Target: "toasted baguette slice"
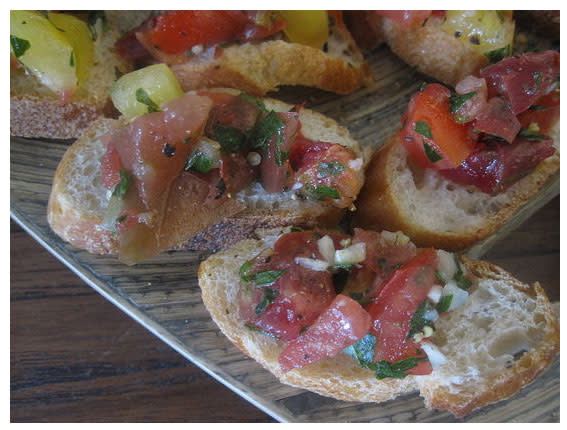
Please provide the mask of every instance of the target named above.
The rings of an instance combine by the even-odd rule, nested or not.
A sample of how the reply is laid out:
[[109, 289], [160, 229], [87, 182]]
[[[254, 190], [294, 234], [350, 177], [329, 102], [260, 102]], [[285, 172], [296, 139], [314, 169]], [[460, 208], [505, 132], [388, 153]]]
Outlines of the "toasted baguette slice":
[[230, 249], [211, 256], [199, 266], [199, 282], [204, 303], [220, 330], [240, 349], [272, 373], [283, 383], [302, 388], [344, 401], [382, 402], [419, 389], [427, 407], [445, 409], [457, 416], [463, 416], [475, 409], [507, 398], [532, 381], [551, 363], [559, 348], [559, 327], [551, 305], [539, 283], [531, 287], [516, 280], [499, 268], [487, 263], [464, 259], [465, 266], [480, 279], [477, 288], [470, 296], [466, 305], [440, 318], [436, 323], [436, 333], [431, 339], [446, 357], [448, 362], [430, 375], [422, 376], [408, 376], [403, 379], [376, 379], [373, 372], [358, 366], [350, 356], [343, 354], [285, 373], [280, 370], [278, 359], [284, 345], [273, 338], [247, 328], [239, 317], [237, 297], [240, 282], [239, 269], [243, 263], [274, 244], [281, 230], [276, 230], [258, 240], [245, 240]]
[[356, 202], [357, 209], [354, 219], [355, 225], [363, 228], [379, 230], [400, 230], [407, 234], [416, 245], [426, 247], [430, 246], [453, 251], [461, 251], [490, 235], [511, 218], [516, 212], [536, 195], [553, 175], [559, 171], [559, 124], [554, 129], [553, 137], [556, 153], [539, 164], [535, 170], [518, 181], [504, 192], [493, 196], [479, 191], [474, 187], [465, 187], [454, 183], [444, 178], [432, 169], [421, 169], [408, 164], [408, 155], [397, 134], [390, 139], [382, 149], [376, 152], [367, 168], [366, 174], [367, 178]]
[[240, 44], [233, 44], [221, 50], [219, 55], [212, 58], [207, 55], [197, 55], [190, 58], [187, 63], [171, 67], [185, 90], [215, 87], [225, 87], [236, 88], [248, 93], [260, 96], [275, 90], [282, 85], [298, 85], [318, 88], [340, 94], [348, 94], [373, 82], [372, 74], [359, 49], [347, 29], [331, 26], [329, 39], [324, 50], [282, 40], [270, 40]]
[[24, 69], [11, 70], [10, 83], [10, 134], [25, 137], [37, 137], [66, 139], [75, 138], [81, 135], [93, 121], [101, 117], [117, 117], [117, 112], [112, 105], [108, 95], [108, 90], [117, 77], [117, 73], [125, 73], [131, 70], [131, 65], [114, 54], [114, 44], [121, 34], [113, 28], [103, 31], [101, 27], [98, 32], [99, 36], [94, 43], [94, 63], [88, 78], [65, 105], [60, 105], [59, 96], [45, 87], [31, 74], [26, 73]]
[[[160, 248], [164, 250], [179, 247], [188, 249], [219, 250], [250, 236], [256, 228], [289, 225], [313, 227], [319, 224], [335, 225], [345, 211], [320, 202], [296, 199], [293, 192], [269, 194], [256, 182], [215, 208], [203, 207], [202, 202], [206, 199], [202, 187], [198, 188], [193, 176], [183, 173], [173, 182], [169, 193], [164, 193], [162, 204], [166, 207], [163, 215], [164, 221], [158, 230]], [[97, 122], [67, 150], [55, 174], [49, 202], [47, 218], [52, 229], [65, 240], [78, 247], [97, 254], [115, 254], [119, 249], [115, 235], [101, 226], [108, 204], [108, 190], [101, 184], [100, 161], [106, 149], [100, 137], [111, 129], [122, 125], [123, 121], [106, 119]], [[342, 144], [362, 158], [362, 153], [359, 144], [351, 139], [347, 130], [329, 118], [307, 109], [301, 109], [299, 116], [303, 133], [307, 138]], [[289, 111], [293, 106], [271, 99], [263, 99], [267, 108], [276, 111]], [[239, 94], [238, 90], [216, 90]], [[193, 240], [186, 242], [197, 234]]]

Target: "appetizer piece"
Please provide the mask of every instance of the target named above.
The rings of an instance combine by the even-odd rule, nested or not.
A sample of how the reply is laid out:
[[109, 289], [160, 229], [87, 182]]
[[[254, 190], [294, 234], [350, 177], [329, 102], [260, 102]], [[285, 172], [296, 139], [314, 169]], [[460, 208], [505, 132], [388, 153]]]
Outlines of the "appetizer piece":
[[559, 349], [559, 331], [557, 319], [539, 283], [531, 287], [516, 280], [501, 269], [488, 263], [461, 258], [447, 252], [417, 248], [403, 233], [377, 232], [355, 229], [353, 237], [337, 231], [264, 231], [260, 240], [245, 240], [230, 249], [209, 257], [199, 268], [199, 283], [204, 303], [219, 328], [236, 346], [271, 372], [282, 382], [345, 401], [382, 402], [419, 389], [427, 407], [445, 409], [457, 416], [463, 416], [478, 408], [507, 398], [532, 381], [552, 362]]
[[367, 170], [367, 180], [357, 202], [356, 225], [366, 228], [402, 230], [419, 246], [433, 246], [450, 250], [462, 250], [487, 236], [508, 220], [541, 189], [548, 179], [559, 171], [559, 53], [554, 50], [507, 58], [482, 70], [478, 76], [469, 76], [458, 83], [454, 93], [440, 84], [430, 84], [414, 95], [402, 120], [402, 129], [380, 150], [376, 152]]
[[116, 45], [118, 52], [126, 59], [143, 64], [157, 61], [168, 64], [179, 79], [184, 90], [218, 87], [236, 88], [252, 95], [262, 95], [282, 85], [299, 85], [315, 87], [341, 94], [350, 93], [372, 82], [371, 73], [360, 52], [343, 22], [341, 11], [199, 11], [181, 10], [169, 11], [154, 15], [143, 24], [125, 35]]
[[67, 139], [77, 137], [97, 118], [113, 114], [107, 91], [116, 79], [116, 73], [126, 73], [131, 64], [115, 55], [113, 46], [119, 37], [119, 33], [105, 24], [102, 11], [80, 16], [63, 13], [11, 10], [10, 15], [10, 44], [11, 48], [10, 77], [10, 135]]
[[193, 249], [219, 249], [249, 236], [257, 227], [280, 226], [291, 223], [308, 226], [335, 224], [352, 204], [362, 186], [364, 165], [359, 145], [332, 120], [300, 106], [292, 106], [272, 99], [259, 99], [234, 90], [209, 90], [184, 94], [167, 65], [159, 64], [122, 76], [111, 89], [114, 102], [124, 115], [120, 120], [105, 120], [97, 123], [68, 150], [57, 169], [48, 208], [48, 221], [55, 232], [74, 245], [94, 253], [114, 253], [127, 264], [136, 263], [157, 253], [183, 244], [193, 238], [186, 246]]
[[446, 11], [405, 10], [401, 11], [362, 11], [352, 12], [347, 21], [356, 40], [363, 48], [371, 49], [384, 42], [389, 46], [394, 53], [421, 72], [453, 87], [468, 75], [475, 74], [483, 67], [496, 58], [501, 59], [512, 54], [515, 24], [510, 11], [492, 11], [454, 10]]

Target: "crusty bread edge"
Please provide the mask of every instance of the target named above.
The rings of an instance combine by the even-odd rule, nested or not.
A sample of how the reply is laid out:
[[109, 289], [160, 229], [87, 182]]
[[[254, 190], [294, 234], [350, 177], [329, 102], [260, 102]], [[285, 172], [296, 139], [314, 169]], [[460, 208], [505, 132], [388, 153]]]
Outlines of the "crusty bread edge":
[[203, 301], [213, 320], [228, 339], [244, 353], [255, 360], [283, 383], [315, 392], [322, 395], [344, 401], [377, 402], [387, 401], [420, 388], [426, 407], [447, 410], [459, 418], [481, 407], [507, 399], [531, 382], [551, 364], [559, 350], [559, 326], [552, 306], [540, 285], [536, 283], [531, 287], [517, 280], [499, 267], [486, 262], [471, 260], [462, 256], [462, 261], [471, 272], [482, 278], [503, 280], [525, 293], [537, 297], [539, 304], [545, 308], [545, 319], [546, 333], [540, 347], [526, 354], [507, 370], [507, 377], [481, 390], [474, 400], [450, 393], [442, 388], [427, 390], [427, 376], [419, 377], [409, 376], [400, 380], [387, 379], [378, 381], [371, 372], [358, 366], [351, 358], [341, 354], [303, 368], [284, 373], [280, 370], [277, 358], [283, 347], [281, 343], [261, 333], [247, 328], [238, 316], [238, 305], [235, 299], [239, 286], [238, 268], [246, 261], [266, 248], [273, 246], [276, 235], [257, 240], [244, 240], [229, 250], [211, 256], [200, 265], [198, 275]]
[[438, 387], [434, 390], [427, 390], [427, 382], [424, 380], [420, 391], [428, 408], [433, 408], [447, 410], [457, 417], [462, 417], [479, 408], [507, 399], [532, 382], [550, 366], [559, 351], [559, 323], [551, 304], [543, 288], [537, 282], [532, 286], [523, 283], [514, 278], [503, 269], [493, 264], [483, 261], [472, 260], [465, 257], [461, 257], [467, 268], [479, 278], [502, 280], [511, 285], [517, 290], [536, 298], [538, 305], [544, 309], [545, 327], [545, 333], [539, 347], [525, 354], [518, 360], [499, 377], [486, 386], [475, 387], [475, 396], [472, 400], [466, 397], [450, 393], [446, 387]]
[[390, 137], [383, 147], [374, 154], [366, 170], [366, 181], [356, 203], [358, 208], [355, 217], [355, 224], [361, 227], [378, 230], [403, 231], [419, 246], [430, 246], [451, 251], [462, 251], [488, 236], [499, 228], [536, 195], [553, 175], [559, 171], [560, 162], [558, 154], [550, 157], [542, 162], [528, 175], [518, 181], [515, 185], [517, 190], [512, 201], [486, 220], [485, 225], [479, 226], [475, 231], [464, 234], [451, 233], [431, 230], [415, 224], [411, 219], [411, 214], [406, 214], [398, 204], [400, 198], [390, 184], [389, 176], [396, 174], [389, 171], [390, 158], [397, 149], [397, 145], [402, 145], [398, 133]]

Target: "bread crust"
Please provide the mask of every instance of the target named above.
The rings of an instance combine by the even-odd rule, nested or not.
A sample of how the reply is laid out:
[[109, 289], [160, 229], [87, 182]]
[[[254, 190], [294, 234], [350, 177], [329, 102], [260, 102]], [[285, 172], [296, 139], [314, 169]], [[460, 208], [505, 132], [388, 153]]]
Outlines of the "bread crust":
[[[345, 210], [330, 205], [307, 201], [287, 202], [291, 195], [274, 197], [278, 201], [255, 206], [246, 200], [250, 196], [226, 198], [214, 205], [203, 206], [208, 192], [194, 175], [183, 172], [172, 184], [169, 193], [163, 193], [169, 199], [163, 202], [165, 211], [157, 231], [161, 251], [174, 248], [213, 251], [222, 249], [250, 236], [257, 228], [267, 228], [294, 225], [305, 228], [337, 225]], [[116, 238], [116, 234], [101, 227], [106, 208], [99, 206], [106, 201], [107, 190], [100, 183], [99, 160], [92, 160], [93, 154], [100, 159], [104, 152], [103, 143], [97, 138], [125, 122], [118, 120], [102, 119], [93, 124], [84, 135], [67, 150], [55, 174], [47, 212], [48, 221], [52, 229], [66, 241], [78, 247], [97, 254], [118, 254], [119, 242]], [[318, 133], [326, 139], [335, 139], [362, 158], [362, 153], [357, 143], [349, 137], [348, 131], [329, 118], [307, 109], [301, 109], [300, 116], [305, 137], [316, 139]], [[293, 106], [273, 99], [264, 99], [266, 106], [277, 111], [289, 111]], [[77, 191], [76, 185], [87, 174], [91, 180], [87, 190]], [[86, 162], [81, 157], [91, 161], [93, 168], [86, 173], [77, 168]], [[99, 203], [94, 205], [87, 202], [89, 194], [98, 196]], [[225, 92], [236, 95], [239, 91], [228, 89], [213, 89], [209, 91]]]
[[479, 278], [504, 280], [518, 290], [536, 299], [539, 312], [543, 318], [542, 325], [544, 332], [537, 348], [526, 353], [509, 367], [503, 370], [486, 385], [470, 387], [469, 392], [461, 393], [451, 393], [449, 387], [441, 386], [431, 389], [426, 382], [421, 385], [421, 394], [424, 398], [426, 407], [447, 410], [457, 417], [462, 417], [479, 408], [508, 398], [533, 381], [552, 363], [559, 351], [559, 324], [554, 312], [553, 308], [540, 284], [536, 283], [532, 286], [521, 283], [501, 268], [487, 262], [473, 260], [463, 257], [466, 267]]
[[348, 94], [372, 82], [371, 72], [365, 61], [355, 66], [341, 58], [330, 56], [321, 50], [299, 44], [276, 40], [257, 43], [248, 43], [230, 46], [222, 50], [219, 56], [212, 59], [196, 57], [184, 64], [172, 66], [172, 69], [178, 78], [184, 90], [215, 87], [226, 87], [237, 88], [245, 92], [259, 96], [275, 90], [281, 85], [298, 85], [314, 87], [340, 94]]
[[[354, 224], [359, 227], [378, 230], [403, 231], [417, 246], [439, 248], [451, 251], [460, 251], [466, 249], [494, 232], [514, 215], [517, 211], [537, 194], [551, 177], [559, 171], [559, 155], [555, 155], [543, 161], [528, 175], [518, 181], [506, 192], [510, 197], [507, 203], [500, 205], [473, 225], [461, 230], [435, 229], [428, 227], [420, 216], [418, 208], [410, 213], [404, 206], [410, 192], [396, 185], [396, 179], [400, 172], [396, 170], [396, 160], [408, 158], [398, 133], [389, 139], [383, 147], [374, 154], [366, 170], [366, 181], [355, 204], [358, 209], [355, 214]], [[482, 193], [487, 202], [492, 196]], [[447, 180], [442, 180], [447, 184], [452, 184]]]
[[239, 317], [236, 297], [239, 289], [239, 269], [242, 264], [267, 248], [272, 247], [281, 230], [276, 230], [258, 240], [245, 240], [230, 249], [211, 256], [200, 265], [198, 275], [204, 304], [221, 331], [243, 352], [273, 374], [283, 383], [316, 392], [322, 395], [346, 401], [382, 402], [419, 389], [427, 407], [445, 409], [457, 416], [462, 416], [478, 408], [507, 398], [532, 381], [552, 362], [559, 349], [559, 327], [552, 307], [538, 283], [531, 287], [518, 281], [501, 269], [488, 263], [466, 259], [462, 260], [468, 269], [483, 279], [505, 281], [514, 289], [537, 299], [540, 312], [544, 314], [545, 334], [536, 349], [526, 354], [511, 367], [502, 372], [504, 376], [497, 378], [489, 386], [473, 387], [474, 395], [471, 399], [466, 393], [452, 394], [434, 381], [435, 375], [415, 376], [410, 375], [403, 379], [376, 379], [371, 371], [362, 368], [344, 353], [307, 366], [284, 373], [279, 368], [278, 356], [284, 348], [282, 343], [257, 331], [247, 328]]

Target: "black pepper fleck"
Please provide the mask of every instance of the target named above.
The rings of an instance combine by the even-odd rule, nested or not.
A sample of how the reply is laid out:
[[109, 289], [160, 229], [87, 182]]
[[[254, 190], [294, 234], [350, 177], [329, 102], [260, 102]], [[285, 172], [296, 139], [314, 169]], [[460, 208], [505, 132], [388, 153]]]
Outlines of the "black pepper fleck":
[[455, 39], [456, 38], [460, 38], [462, 36], [462, 32], [458, 31], [457, 30], [454, 34]]
[[479, 36], [471, 36], [469, 39], [470, 43], [476, 45], [480, 45], [480, 41], [478, 37]]
[[168, 143], [165, 143], [164, 147], [163, 148], [163, 152], [165, 155], [165, 156], [169, 157], [169, 158], [174, 156], [175, 154], [176, 148]]

